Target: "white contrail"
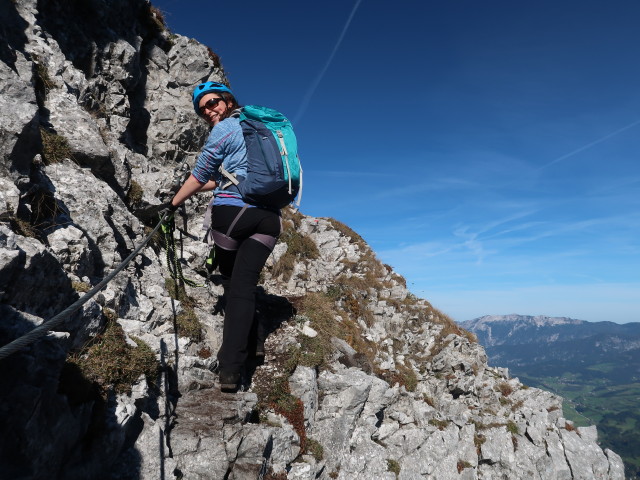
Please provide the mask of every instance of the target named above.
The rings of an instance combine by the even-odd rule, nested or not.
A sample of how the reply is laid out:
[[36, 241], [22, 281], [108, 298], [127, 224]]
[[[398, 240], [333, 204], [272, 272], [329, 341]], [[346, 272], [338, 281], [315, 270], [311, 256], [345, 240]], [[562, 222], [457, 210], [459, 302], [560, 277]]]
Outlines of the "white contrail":
[[610, 133], [599, 139], [585, 145], [548, 163], [539, 168], [541, 170], [557, 163], [573, 156], [592, 147], [605, 141], [639, 124], [640, 124], [640, 119], [615, 131]]
[[294, 124], [299, 122], [302, 116], [305, 112], [310, 100], [334, 58], [350, 25], [351, 22], [362, 0], [357, 0], [348, 18], [336, 43], [330, 55], [323, 68], [310, 87], [305, 96], [301, 106], [294, 118]]

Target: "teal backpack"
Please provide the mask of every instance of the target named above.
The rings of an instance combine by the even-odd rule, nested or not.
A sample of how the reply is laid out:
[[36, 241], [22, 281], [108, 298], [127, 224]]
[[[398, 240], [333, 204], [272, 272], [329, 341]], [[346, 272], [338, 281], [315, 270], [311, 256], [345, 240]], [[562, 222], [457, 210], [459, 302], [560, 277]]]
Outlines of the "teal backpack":
[[270, 208], [280, 209], [293, 202], [300, 193], [297, 203], [299, 208], [301, 198], [302, 180], [302, 170], [298, 153], [297, 140], [290, 122], [282, 113], [269, 108], [252, 105], [248, 105], [238, 110], [234, 115], [239, 117], [247, 150], [247, 176], [243, 177], [227, 171], [221, 165], [220, 172], [230, 181], [221, 188], [237, 190], [242, 196], [243, 200], [250, 204]]

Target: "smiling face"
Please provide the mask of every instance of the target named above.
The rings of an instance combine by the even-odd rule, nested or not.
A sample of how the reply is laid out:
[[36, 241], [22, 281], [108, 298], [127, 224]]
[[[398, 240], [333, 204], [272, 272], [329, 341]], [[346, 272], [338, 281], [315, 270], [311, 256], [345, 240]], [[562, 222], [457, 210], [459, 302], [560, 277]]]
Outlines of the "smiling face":
[[222, 115], [227, 111], [229, 107], [218, 93], [211, 93], [203, 96], [199, 101], [198, 106], [199, 104], [200, 115], [213, 127], [222, 120]]

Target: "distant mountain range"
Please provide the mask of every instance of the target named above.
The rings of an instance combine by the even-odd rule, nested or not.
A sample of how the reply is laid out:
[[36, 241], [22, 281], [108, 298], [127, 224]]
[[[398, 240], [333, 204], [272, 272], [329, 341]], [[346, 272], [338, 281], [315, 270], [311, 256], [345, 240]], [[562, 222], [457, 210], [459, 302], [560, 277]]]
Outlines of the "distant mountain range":
[[640, 359], [640, 323], [617, 324], [612, 322], [590, 322], [564, 317], [532, 316], [512, 314], [486, 316], [458, 323], [464, 328], [474, 333], [485, 348], [491, 365], [509, 368], [512, 375], [520, 378], [524, 383], [557, 393], [565, 398], [565, 416], [580, 425], [597, 424], [601, 443], [621, 454], [627, 468], [627, 478], [640, 478]]
[[573, 365], [581, 369], [588, 364], [608, 362], [626, 366], [619, 374], [628, 381], [640, 381], [640, 323], [617, 324], [612, 322], [590, 322], [564, 317], [530, 316], [513, 314], [485, 316], [460, 323], [461, 326], [477, 335], [479, 343], [484, 346], [492, 364], [499, 366], [513, 367], [537, 365], [541, 367], [548, 363], [563, 362], [566, 366]]

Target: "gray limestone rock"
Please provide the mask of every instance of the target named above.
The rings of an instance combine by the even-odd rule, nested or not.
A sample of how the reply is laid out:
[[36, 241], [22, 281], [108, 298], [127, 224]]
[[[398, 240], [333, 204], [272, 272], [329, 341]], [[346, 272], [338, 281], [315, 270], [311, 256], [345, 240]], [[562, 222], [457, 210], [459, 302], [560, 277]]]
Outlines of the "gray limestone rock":
[[314, 415], [318, 407], [318, 394], [317, 375], [315, 370], [309, 367], [298, 366], [289, 379], [289, 384], [291, 392], [294, 396], [300, 398], [304, 406], [304, 415], [305, 425], [308, 430], [313, 428]]
[[20, 192], [13, 182], [5, 178], [0, 178], [0, 215], [7, 214], [10, 216], [15, 216], [17, 212], [20, 198]]
[[[3, 177], [7, 180], [14, 177], [16, 173], [28, 174], [31, 161], [36, 154], [41, 150], [41, 145], [39, 128], [40, 120], [35, 91], [31, 84], [31, 76], [23, 76], [25, 72], [18, 72], [3, 62], [0, 62], [0, 84], [2, 88], [0, 92], [0, 109], [3, 113], [0, 117], [0, 147], [1, 161], [0, 166]], [[28, 65], [22, 52], [15, 52], [17, 64]], [[20, 17], [16, 16], [16, 22], [25, 23]]]
[[[186, 276], [207, 284], [205, 288], [186, 287], [187, 298], [174, 299], [167, 287], [167, 259], [158, 242], [152, 242], [98, 294], [54, 332], [3, 362], [0, 437], [0, 472], [12, 478], [132, 478], [262, 479], [268, 471], [295, 479], [578, 479], [624, 479], [624, 465], [617, 454], [598, 445], [595, 427], [573, 429], [562, 417], [562, 399], [509, 378], [508, 369], [488, 367], [484, 349], [466, 337], [447, 333], [447, 321], [426, 302], [410, 294], [403, 279], [378, 261], [364, 241], [334, 220], [295, 214], [295, 228], [317, 246], [320, 258], [297, 261], [289, 280], [273, 277], [273, 267], [288, 248], [281, 240], [267, 262], [258, 297], [260, 315], [270, 325], [266, 363], [247, 373], [274, 378], [292, 350], [313, 341], [328, 351], [321, 367], [297, 366], [288, 379], [289, 392], [303, 401], [302, 419], [293, 420], [260, 403], [255, 393], [224, 394], [218, 390], [215, 355], [221, 343], [223, 317], [219, 301], [223, 288], [206, 279], [203, 264], [210, 247], [201, 241], [200, 225], [210, 196], [201, 194], [187, 202], [188, 228], [183, 232], [182, 267]], [[145, 206], [166, 202], [172, 186], [188, 173], [209, 129], [193, 112], [189, 90], [204, 79], [227, 81], [218, 59], [208, 48], [188, 38], [167, 32], [146, 0], [67, 2], [24, 0], [2, 4], [4, 46], [0, 51], [0, 154], [0, 346], [24, 334], [65, 308], [116, 268], [147, 234], [149, 225], [135, 215]], [[160, 367], [157, 378], [140, 378], [129, 393], [97, 395], [96, 388], [67, 360], [103, 330], [106, 309], [111, 309], [132, 348], [135, 337], [144, 341], [155, 354]], [[319, 326], [312, 318], [293, 315], [310, 292], [325, 292], [336, 307]], [[41, 130], [64, 137], [70, 158], [46, 165]], [[192, 339], [176, 321], [182, 313], [201, 323], [202, 339]]]

